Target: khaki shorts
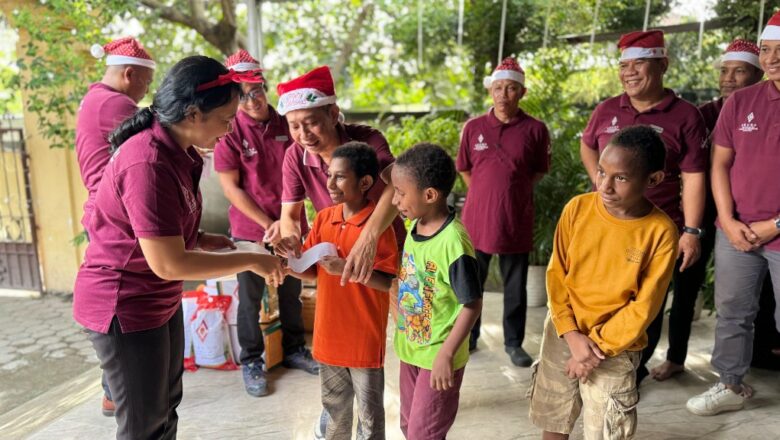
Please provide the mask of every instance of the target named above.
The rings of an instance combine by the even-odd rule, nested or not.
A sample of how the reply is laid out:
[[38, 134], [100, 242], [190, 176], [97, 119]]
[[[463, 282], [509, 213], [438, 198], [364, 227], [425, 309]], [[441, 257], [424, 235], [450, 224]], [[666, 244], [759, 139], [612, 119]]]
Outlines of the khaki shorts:
[[599, 366], [591, 372], [586, 383], [582, 385], [578, 379], [569, 379], [565, 373], [565, 364], [571, 356], [568, 346], [564, 339], [558, 337], [548, 314], [545, 324], [540, 358], [532, 367], [532, 379], [528, 395], [531, 399], [529, 416], [532, 423], [545, 431], [566, 434], [570, 434], [580, 413], [584, 407], [584, 431], [585, 439], [628, 439], [634, 436], [637, 421], [636, 408], [638, 397], [635, 372], [640, 360], [641, 352], [624, 352], [614, 357], [603, 360]]

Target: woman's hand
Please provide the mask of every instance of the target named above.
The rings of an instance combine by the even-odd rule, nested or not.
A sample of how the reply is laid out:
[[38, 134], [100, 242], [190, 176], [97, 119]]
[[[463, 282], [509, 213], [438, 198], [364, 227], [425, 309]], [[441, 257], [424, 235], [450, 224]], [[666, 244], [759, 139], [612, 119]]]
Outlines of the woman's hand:
[[282, 260], [276, 256], [266, 255], [258, 255], [253, 257], [255, 261], [251, 268], [252, 271], [266, 279], [267, 284], [277, 287], [283, 282], [285, 275], [285, 270], [282, 264]]

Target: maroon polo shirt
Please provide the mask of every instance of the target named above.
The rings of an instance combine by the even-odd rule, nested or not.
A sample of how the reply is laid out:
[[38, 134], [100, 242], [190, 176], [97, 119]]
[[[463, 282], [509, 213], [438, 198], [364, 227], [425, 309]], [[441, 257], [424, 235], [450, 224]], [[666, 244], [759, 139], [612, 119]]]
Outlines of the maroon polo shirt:
[[[292, 144], [287, 121], [269, 105], [270, 119], [265, 122], [258, 122], [243, 111], [239, 111], [235, 119], [233, 131], [219, 141], [214, 150], [214, 164], [216, 172], [239, 171], [239, 185], [268, 217], [275, 221], [280, 218], [281, 210], [282, 180], [282, 168], [285, 152]], [[232, 237], [259, 242], [263, 239], [265, 232], [264, 228], [241, 212], [237, 207], [230, 205], [228, 213]], [[301, 216], [301, 229], [304, 234], [309, 230], [305, 215]]]
[[83, 183], [88, 191], [88, 197], [83, 209], [82, 225], [86, 228], [89, 216], [93, 210], [94, 197], [104, 169], [110, 158], [108, 136], [118, 125], [137, 111], [137, 104], [129, 97], [103, 83], [99, 82], [90, 85], [88, 91], [82, 100], [78, 111], [75, 136], [77, 158]]
[[[283, 168], [283, 182], [282, 203], [298, 203], [309, 197], [316, 212], [333, 205], [327, 187], [327, 179], [328, 167], [319, 155], [308, 153], [299, 143], [294, 143], [285, 153]], [[337, 129], [341, 144], [353, 141], [363, 142], [374, 148], [378, 158], [380, 172], [395, 161], [387, 141], [380, 131], [364, 125], [338, 123]], [[369, 200], [378, 201], [386, 185], [382, 179], [378, 178], [368, 195]], [[401, 219], [397, 217], [393, 224], [398, 243], [402, 246], [406, 236], [405, 228]]]
[[701, 113], [707, 130], [710, 135], [713, 131], [720, 113], [722, 109], [724, 100], [720, 97], [699, 106], [700, 113]]
[[183, 282], [163, 280], [152, 272], [139, 246], [139, 238], [182, 236], [187, 250], [195, 248], [201, 213], [201, 198], [198, 186], [204, 163], [193, 147], [186, 152], [174, 142], [167, 131], [155, 121], [152, 126], [128, 139], [111, 159], [96, 192], [95, 209], [87, 229], [90, 239], [84, 261], [77, 276], [74, 289], [74, 318], [81, 325], [96, 332], [107, 333], [113, 317], [117, 316], [122, 332], [134, 332], [160, 327], [172, 317], [180, 305]]
[[[776, 217], [780, 212], [780, 174], [776, 171], [780, 160], [780, 118], [777, 113], [780, 108], [780, 92], [772, 81], [763, 81], [757, 84], [735, 91], [725, 102], [713, 134], [713, 145], [734, 149], [734, 159], [729, 175], [736, 218], [747, 224]], [[766, 244], [766, 248], [775, 251], [780, 251], [780, 237]]]
[[631, 104], [627, 93], [606, 100], [596, 107], [582, 135], [582, 141], [590, 148], [602, 152], [614, 134], [622, 128], [635, 125], [649, 125], [661, 135], [666, 147], [665, 179], [657, 186], [646, 191], [647, 198], [661, 209], [682, 229], [684, 218], [681, 208], [681, 172], [696, 173], [706, 171], [708, 164], [708, 153], [706, 141], [706, 128], [701, 114], [694, 105], [676, 96], [672, 90], [665, 89], [667, 95], [658, 105], [644, 112], [638, 112]]
[[462, 214], [462, 220], [476, 249], [490, 254], [529, 253], [532, 249], [534, 217], [533, 194], [533, 176], [537, 173], [546, 173], [550, 168], [551, 148], [549, 132], [545, 124], [521, 111], [506, 125], [496, 118], [492, 107], [487, 114], [470, 120], [464, 125], [456, 164], [457, 170], [471, 172], [471, 180]]

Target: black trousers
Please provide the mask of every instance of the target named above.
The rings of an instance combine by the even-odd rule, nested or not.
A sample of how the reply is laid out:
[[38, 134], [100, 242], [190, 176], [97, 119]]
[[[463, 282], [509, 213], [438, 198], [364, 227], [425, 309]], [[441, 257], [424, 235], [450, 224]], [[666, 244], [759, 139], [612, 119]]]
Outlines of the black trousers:
[[184, 339], [182, 311], [180, 307], [170, 320], [161, 327], [138, 332], [122, 333], [118, 320], [115, 316], [107, 334], [86, 331], [95, 349], [116, 406], [117, 440], [176, 439], [178, 416], [176, 410], [182, 398], [182, 384]]
[[[237, 313], [237, 330], [239, 342], [241, 347], [240, 360], [241, 364], [256, 363], [261, 363], [265, 347], [262, 333], [259, 327], [259, 318], [262, 296], [265, 289], [265, 279], [253, 272], [248, 271], [237, 274], [239, 294], [239, 303]], [[301, 280], [288, 276], [278, 290], [280, 319], [282, 332], [282, 347], [285, 355], [293, 353], [305, 345], [304, 330], [302, 316], [302, 304], [300, 300], [301, 287]]]
[[[498, 254], [499, 264], [504, 287], [504, 305], [503, 316], [504, 346], [509, 347], [520, 347], [523, 343], [525, 331], [527, 303], [527, 294], [526, 285], [529, 262], [527, 252], [518, 254]], [[489, 264], [493, 255], [476, 250], [476, 256], [481, 284], [484, 286], [487, 279]], [[480, 337], [481, 315], [472, 329], [470, 337], [471, 341], [475, 341]]]
[[[679, 365], [683, 365], [687, 356], [688, 345], [697, 297], [705, 279], [707, 265], [714, 247], [715, 233], [708, 233], [701, 241], [701, 255], [695, 264], [680, 273], [679, 269], [682, 259], [676, 262], [672, 279], [673, 299], [669, 317], [669, 329], [668, 333], [669, 347], [667, 354], [667, 360]], [[647, 330], [648, 336], [648, 345], [643, 351], [639, 369], [646, 369], [646, 363], [652, 356], [659, 342], [663, 325], [664, 311], [668, 297], [668, 291], [661, 310]]]

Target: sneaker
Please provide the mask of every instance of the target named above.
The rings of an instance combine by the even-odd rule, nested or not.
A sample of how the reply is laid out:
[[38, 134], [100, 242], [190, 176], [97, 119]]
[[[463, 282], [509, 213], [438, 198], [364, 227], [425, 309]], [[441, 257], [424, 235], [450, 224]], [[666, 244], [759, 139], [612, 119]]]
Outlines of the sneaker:
[[283, 366], [290, 369], [300, 369], [305, 371], [310, 374], [315, 375], [319, 374], [319, 364], [313, 359], [310, 351], [302, 346], [299, 350], [291, 354], [285, 356], [282, 362]]
[[530, 367], [533, 361], [531, 357], [528, 353], [524, 351], [522, 347], [505, 347], [505, 350], [509, 355], [511, 361], [515, 366], [522, 367]]
[[718, 414], [722, 412], [739, 410], [744, 407], [745, 397], [730, 390], [724, 384], [718, 383], [705, 392], [689, 399], [686, 406], [691, 413], [702, 416], [709, 416]]
[[115, 405], [113, 401], [109, 399], [106, 395], [103, 395], [101, 406], [101, 411], [104, 416], [109, 417], [115, 417]]
[[314, 432], [314, 440], [323, 440], [327, 437], [325, 435], [328, 422], [328, 414], [326, 410], [322, 409], [319, 419], [315, 425]]
[[242, 373], [246, 392], [253, 397], [261, 397], [268, 394], [267, 385], [267, 380], [263, 369], [263, 365], [260, 361], [243, 365], [242, 366]]

